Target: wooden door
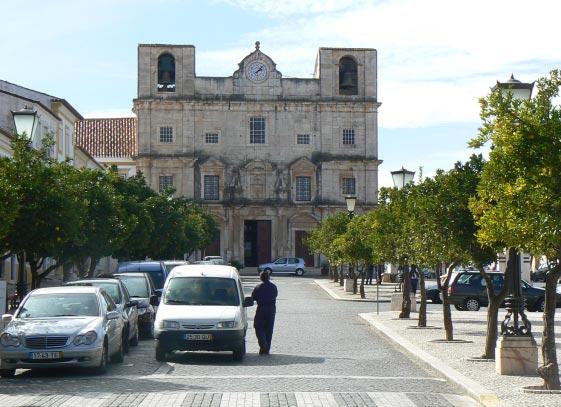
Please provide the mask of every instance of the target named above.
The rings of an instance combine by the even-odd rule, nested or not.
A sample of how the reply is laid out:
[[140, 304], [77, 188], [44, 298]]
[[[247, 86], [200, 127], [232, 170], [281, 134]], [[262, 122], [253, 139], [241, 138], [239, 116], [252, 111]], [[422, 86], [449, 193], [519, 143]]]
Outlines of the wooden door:
[[271, 261], [271, 221], [267, 220], [257, 220], [257, 256], [258, 264], [266, 263]]
[[304, 242], [307, 235], [307, 231], [295, 231], [295, 257], [303, 258], [305, 263], [306, 267], [314, 267], [314, 256], [310, 253], [308, 248]]

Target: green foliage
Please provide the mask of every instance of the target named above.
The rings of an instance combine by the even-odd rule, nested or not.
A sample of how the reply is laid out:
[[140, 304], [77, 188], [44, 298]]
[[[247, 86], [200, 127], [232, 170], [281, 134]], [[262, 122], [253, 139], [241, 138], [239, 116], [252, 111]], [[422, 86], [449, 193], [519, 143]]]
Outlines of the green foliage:
[[0, 219], [2, 220], [0, 223], [0, 257], [6, 249], [6, 244], [3, 242], [12, 226], [14, 221], [18, 215], [20, 208], [21, 199], [17, 187], [9, 182], [7, 175], [11, 162], [8, 158], [4, 157], [0, 159]]
[[321, 221], [319, 226], [308, 234], [306, 241], [308, 247], [314, 254], [322, 254], [328, 258], [330, 264], [335, 265], [339, 265], [343, 263], [341, 253], [336, 241], [337, 237], [341, 236], [346, 230], [349, 219], [346, 213], [341, 212], [330, 216]]

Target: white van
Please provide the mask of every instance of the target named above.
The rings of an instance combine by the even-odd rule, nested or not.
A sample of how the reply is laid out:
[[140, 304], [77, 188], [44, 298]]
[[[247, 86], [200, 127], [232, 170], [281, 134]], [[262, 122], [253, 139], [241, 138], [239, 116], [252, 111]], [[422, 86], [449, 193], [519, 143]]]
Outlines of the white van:
[[156, 357], [157, 361], [165, 361], [167, 353], [175, 350], [192, 351], [232, 351], [234, 360], [241, 361], [246, 352], [245, 339], [248, 326], [246, 308], [253, 305], [252, 297], [244, 298], [242, 283], [235, 267], [220, 265], [184, 265], [175, 267], [170, 274], [165, 284], [155, 321]]

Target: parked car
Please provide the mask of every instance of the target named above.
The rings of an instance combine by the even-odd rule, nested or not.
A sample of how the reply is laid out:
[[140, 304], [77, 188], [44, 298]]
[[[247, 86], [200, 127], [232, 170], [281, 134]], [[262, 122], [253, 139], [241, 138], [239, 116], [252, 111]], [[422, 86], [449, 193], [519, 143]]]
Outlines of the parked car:
[[99, 287], [105, 290], [111, 297], [116, 305], [118, 310], [122, 315], [125, 322], [125, 337], [129, 339], [124, 342], [124, 349], [125, 353], [129, 353], [129, 344], [137, 347], [139, 339], [138, 314], [137, 306], [139, 304], [137, 300], [132, 300], [129, 293], [123, 282], [115, 278], [94, 278], [92, 279], [84, 279], [66, 283], [67, 286], [90, 286]]
[[221, 265], [225, 265], [227, 264], [225, 260], [220, 256], [205, 256], [204, 258], [203, 256], [203, 261], [212, 264]]
[[154, 324], [156, 312], [156, 308], [159, 303], [159, 299], [156, 294], [156, 290], [151, 278], [147, 273], [123, 273], [113, 275], [123, 282], [132, 298], [138, 301], [138, 324], [140, 333], [143, 337], [154, 338]]
[[165, 361], [167, 353], [177, 350], [190, 351], [232, 351], [234, 360], [239, 361], [243, 359], [246, 351], [245, 339], [248, 325], [246, 311], [246, 307], [253, 305], [253, 299], [249, 297], [244, 299], [242, 285], [238, 272], [234, 267], [219, 265], [187, 265], [176, 267], [171, 273], [165, 285], [161, 302], [157, 311], [155, 332], [156, 342], [155, 356], [158, 361]]
[[427, 301], [430, 301], [435, 304], [439, 304], [443, 302], [442, 301], [440, 297], [440, 291], [437, 284], [430, 284], [426, 286], [426, 293]]
[[[448, 291], [450, 302], [459, 310], [477, 311], [482, 306], [488, 306], [488, 301], [485, 278], [484, 280], [479, 272], [469, 271], [461, 271], [453, 275]], [[543, 311], [545, 303], [545, 289], [534, 287], [522, 280], [522, 294], [526, 300], [526, 308], [530, 311]], [[504, 283], [504, 274], [499, 272], [489, 272], [493, 285], [496, 290], [501, 290]], [[561, 295], [557, 294], [557, 306], [561, 306]]]
[[136, 273], [140, 272], [149, 274], [156, 288], [157, 295], [161, 297], [162, 290], [168, 274], [164, 263], [160, 261], [137, 261], [131, 262], [119, 263], [116, 273], [129, 273], [133, 272]]
[[262, 264], [258, 266], [258, 272], [265, 271], [272, 273], [287, 273], [294, 274], [298, 276], [302, 276], [305, 272], [305, 263], [303, 258], [287, 257], [279, 257], [275, 261], [268, 263]]
[[168, 274], [169, 276], [169, 274], [173, 268], [177, 266], [182, 265], [188, 264], [188, 262], [183, 260], [164, 260], [163, 263], [165, 267], [167, 275]]
[[2, 316], [2, 322], [8, 323], [0, 337], [0, 377], [14, 377], [16, 369], [28, 369], [62, 367], [90, 367], [104, 373], [109, 359], [119, 363], [124, 361], [125, 322], [112, 299], [102, 288], [90, 286], [64, 286], [36, 289], [29, 293], [24, 299], [14, 315], [6, 314]]

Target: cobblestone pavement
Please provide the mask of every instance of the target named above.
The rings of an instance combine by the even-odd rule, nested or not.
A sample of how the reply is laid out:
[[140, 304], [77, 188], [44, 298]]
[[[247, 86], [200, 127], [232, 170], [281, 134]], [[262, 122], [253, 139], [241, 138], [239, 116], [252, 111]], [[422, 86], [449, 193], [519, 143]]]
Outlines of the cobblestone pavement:
[[[0, 406], [203, 406], [208, 407], [307, 406], [475, 406], [474, 402], [442, 377], [411, 360], [379, 336], [357, 314], [372, 311], [372, 304], [335, 301], [313, 282], [313, 278], [283, 277], [275, 277], [280, 293], [277, 305], [277, 316], [271, 356], [257, 356], [258, 346], [252, 329], [248, 330], [247, 354], [243, 362], [234, 362], [229, 353], [180, 353], [173, 356], [165, 363], [155, 362], [152, 341], [143, 341], [126, 356], [124, 364], [112, 364], [107, 374], [99, 376], [85, 371], [58, 371], [54, 370], [18, 371], [15, 379], [0, 379]], [[257, 277], [243, 277], [247, 294], [257, 282]], [[255, 308], [250, 308], [249, 317], [253, 318]]]

